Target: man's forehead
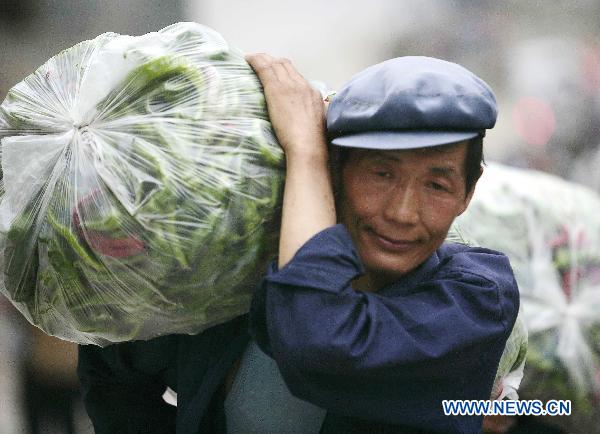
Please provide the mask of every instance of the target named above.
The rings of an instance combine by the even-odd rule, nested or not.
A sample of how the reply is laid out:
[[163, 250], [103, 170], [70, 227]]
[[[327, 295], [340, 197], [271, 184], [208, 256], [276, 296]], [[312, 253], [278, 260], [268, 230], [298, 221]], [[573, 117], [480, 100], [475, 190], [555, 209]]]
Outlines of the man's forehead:
[[364, 156], [388, 159], [400, 161], [408, 155], [428, 156], [429, 155], [443, 158], [450, 155], [455, 155], [460, 156], [465, 155], [461, 151], [464, 149], [466, 153], [467, 142], [460, 142], [447, 145], [412, 149], [396, 149], [392, 150], [376, 149], [356, 149], [356, 151]]

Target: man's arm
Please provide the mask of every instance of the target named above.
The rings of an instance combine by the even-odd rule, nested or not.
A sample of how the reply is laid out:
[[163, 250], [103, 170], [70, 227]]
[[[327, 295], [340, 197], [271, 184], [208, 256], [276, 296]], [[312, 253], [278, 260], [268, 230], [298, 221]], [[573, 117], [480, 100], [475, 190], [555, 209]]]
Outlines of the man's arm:
[[283, 267], [304, 243], [319, 231], [335, 224], [336, 218], [328, 161], [325, 128], [325, 106], [319, 92], [311, 87], [286, 59], [277, 59], [265, 54], [255, 54], [246, 58], [255, 71], [262, 83], [267, 103], [270, 120], [286, 156], [286, 175], [283, 204], [279, 251], [279, 267]]

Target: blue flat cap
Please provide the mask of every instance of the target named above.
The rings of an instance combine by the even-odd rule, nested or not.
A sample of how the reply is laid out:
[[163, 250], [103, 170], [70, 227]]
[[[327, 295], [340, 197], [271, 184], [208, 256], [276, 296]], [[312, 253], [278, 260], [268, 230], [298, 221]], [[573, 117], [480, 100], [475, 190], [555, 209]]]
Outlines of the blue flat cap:
[[429, 57], [409, 56], [391, 59], [368, 68], [354, 76], [333, 98], [327, 113], [327, 132], [332, 144], [340, 146], [388, 150], [395, 149], [411, 149], [449, 144], [485, 135], [485, 130], [494, 127], [498, 115], [495, 97], [490, 87], [470, 71], [457, 64]]

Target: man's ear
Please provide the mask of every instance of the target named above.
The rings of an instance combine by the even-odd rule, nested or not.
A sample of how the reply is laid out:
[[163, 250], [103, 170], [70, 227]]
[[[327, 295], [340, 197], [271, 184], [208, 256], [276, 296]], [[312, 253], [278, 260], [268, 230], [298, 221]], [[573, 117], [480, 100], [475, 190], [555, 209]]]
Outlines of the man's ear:
[[472, 198], [475, 191], [476, 185], [483, 173], [483, 167], [480, 167], [480, 171], [478, 176], [476, 180], [474, 182], [470, 190], [465, 197], [463, 205], [457, 215], [457, 217], [463, 213], [467, 208]]

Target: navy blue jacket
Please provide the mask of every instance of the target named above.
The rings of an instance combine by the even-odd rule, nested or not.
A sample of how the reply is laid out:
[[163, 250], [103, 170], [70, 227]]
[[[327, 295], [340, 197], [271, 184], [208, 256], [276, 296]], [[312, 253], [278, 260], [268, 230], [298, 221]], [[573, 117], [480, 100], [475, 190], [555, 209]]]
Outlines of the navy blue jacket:
[[295, 395], [329, 410], [322, 432], [344, 432], [343, 426], [379, 432], [445, 432], [476, 433], [481, 431], [482, 416], [443, 416], [442, 399], [489, 399], [493, 382], [501, 355], [517, 315], [519, 304], [518, 289], [508, 259], [502, 254], [491, 250], [450, 243], [443, 245], [422, 265], [396, 282], [375, 293], [354, 291], [350, 282], [364, 272], [351, 238], [343, 225], [336, 225], [317, 234], [303, 246], [289, 263], [279, 271], [273, 264], [254, 299], [251, 315], [252, 331], [261, 348], [275, 359], [290, 391]]
[[[482, 419], [477, 417], [452, 418], [441, 416], [441, 399], [485, 399], [489, 396], [496, 367], [517, 312], [518, 294], [507, 259], [497, 252], [445, 244], [427, 262], [395, 284], [376, 293], [355, 292], [348, 286], [351, 279], [361, 273], [362, 269], [347, 232], [338, 225], [319, 234], [305, 244], [292, 261], [279, 272], [272, 268], [255, 297], [251, 314], [254, 333], [263, 349], [274, 356], [292, 392], [329, 410], [321, 433], [411, 432], [478, 432]], [[220, 388], [227, 373], [243, 352], [248, 342], [247, 320], [245, 316], [207, 330], [196, 336], [172, 335], [141, 342], [131, 342], [104, 347], [80, 346], [78, 371], [86, 407], [97, 434], [140, 433], [226, 433]], [[160, 398], [167, 385], [178, 392], [178, 408], [170, 407]]]

